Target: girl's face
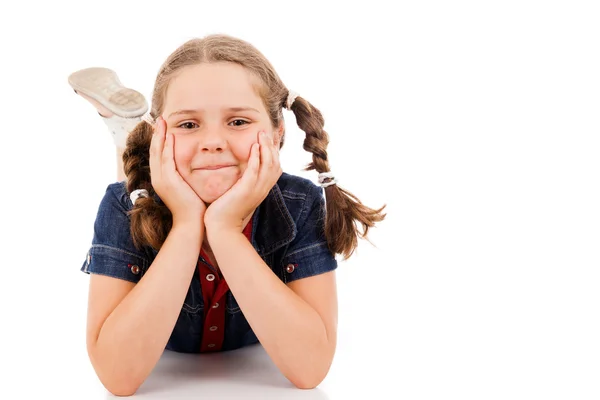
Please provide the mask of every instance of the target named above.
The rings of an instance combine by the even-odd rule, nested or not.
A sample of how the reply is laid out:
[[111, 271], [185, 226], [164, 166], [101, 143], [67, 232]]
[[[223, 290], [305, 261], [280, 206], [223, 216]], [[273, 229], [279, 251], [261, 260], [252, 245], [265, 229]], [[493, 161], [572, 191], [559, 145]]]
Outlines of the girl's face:
[[[256, 92], [251, 74], [242, 66], [232, 63], [206, 63], [183, 68], [171, 81], [166, 92], [163, 116], [167, 125], [167, 132], [174, 133], [174, 160], [178, 171], [182, 177], [205, 203], [212, 203], [234, 185], [246, 169], [252, 144], [258, 142], [258, 133], [263, 130], [269, 133], [274, 131], [261, 98]], [[283, 130], [283, 124], [274, 136], [277, 143]]]

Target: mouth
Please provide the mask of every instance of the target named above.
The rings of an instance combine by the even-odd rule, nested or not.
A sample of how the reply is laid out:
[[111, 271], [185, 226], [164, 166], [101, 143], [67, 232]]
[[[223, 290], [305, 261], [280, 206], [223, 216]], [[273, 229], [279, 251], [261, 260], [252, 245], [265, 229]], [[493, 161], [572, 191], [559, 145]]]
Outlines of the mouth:
[[229, 168], [234, 166], [232, 165], [216, 165], [214, 166], [209, 166], [201, 168], [198, 168], [198, 170], [217, 170]]

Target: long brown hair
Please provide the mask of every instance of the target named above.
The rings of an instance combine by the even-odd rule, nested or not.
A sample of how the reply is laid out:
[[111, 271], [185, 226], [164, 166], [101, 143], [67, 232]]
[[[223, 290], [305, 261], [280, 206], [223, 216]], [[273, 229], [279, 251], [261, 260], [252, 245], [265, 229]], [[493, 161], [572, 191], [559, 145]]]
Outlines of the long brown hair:
[[[170, 81], [181, 68], [202, 63], [231, 62], [241, 65], [253, 74], [261, 83], [257, 89], [268, 113], [273, 127], [279, 127], [283, 119], [282, 109], [285, 105], [289, 92], [269, 61], [251, 43], [226, 35], [210, 35], [204, 38], [189, 40], [173, 52], [162, 65], [156, 78], [151, 106], [151, 115], [155, 118], [161, 115], [164, 109], [165, 94]], [[126, 148], [123, 154], [124, 172], [127, 178], [127, 190], [146, 189], [151, 196], [144, 198], [139, 198], [131, 212], [131, 233], [136, 248], [147, 244], [158, 250], [164, 242], [172, 226], [172, 215], [164, 203], [155, 201], [155, 193], [151, 184], [149, 161], [149, 150], [153, 129], [147, 122], [141, 121], [128, 136]], [[335, 254], [342, 254], [346, 260], [352, 255], [358, 244], [358, 237], [366, 238], [369, 230], [375, 223], [383, 220], [386, 216], [382, 212], [386, 205], [377, 210], [365, 206], [356, 196], [336, 184], [325, 187], [326, 203], [325, 234], [330, 250]], [[306, 100], [298, 95], [291, 107], [299, 127], [306, 135], [303, 148], [314, 155], [305, 170], [315, 170], [320, 173], [330, 171], [327, 156], [328, 135], [324, 130], [324, 120], [320, 111]], [[357, 224], [362, 224], [363, 231], [359, 232]], [[279, 145], [284, 143], [285, 132]]]

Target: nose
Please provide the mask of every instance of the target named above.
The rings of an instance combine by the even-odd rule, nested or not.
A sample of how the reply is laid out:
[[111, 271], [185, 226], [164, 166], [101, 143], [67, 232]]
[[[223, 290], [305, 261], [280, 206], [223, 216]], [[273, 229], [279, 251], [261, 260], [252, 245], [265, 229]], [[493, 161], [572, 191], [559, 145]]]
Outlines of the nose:
[[224, 134], [217, 129], [213, 128], [214, 129], [208, 129], [200, 134], [199, 147], [202, 152], [208, 153], [219, 152], [223, 152], [227, 146], [227, 142]]

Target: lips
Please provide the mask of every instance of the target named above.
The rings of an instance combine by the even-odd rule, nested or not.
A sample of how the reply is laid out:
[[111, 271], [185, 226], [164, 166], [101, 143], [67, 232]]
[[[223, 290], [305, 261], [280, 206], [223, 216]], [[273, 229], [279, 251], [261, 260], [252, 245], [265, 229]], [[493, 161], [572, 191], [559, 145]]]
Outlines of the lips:
[[217, 170], [230, 167], [234, 165], [226, 164], [222, 164], [224, 165], [216, 165], [206, 166], [201, 168], [197, 168], [200, 170]]

